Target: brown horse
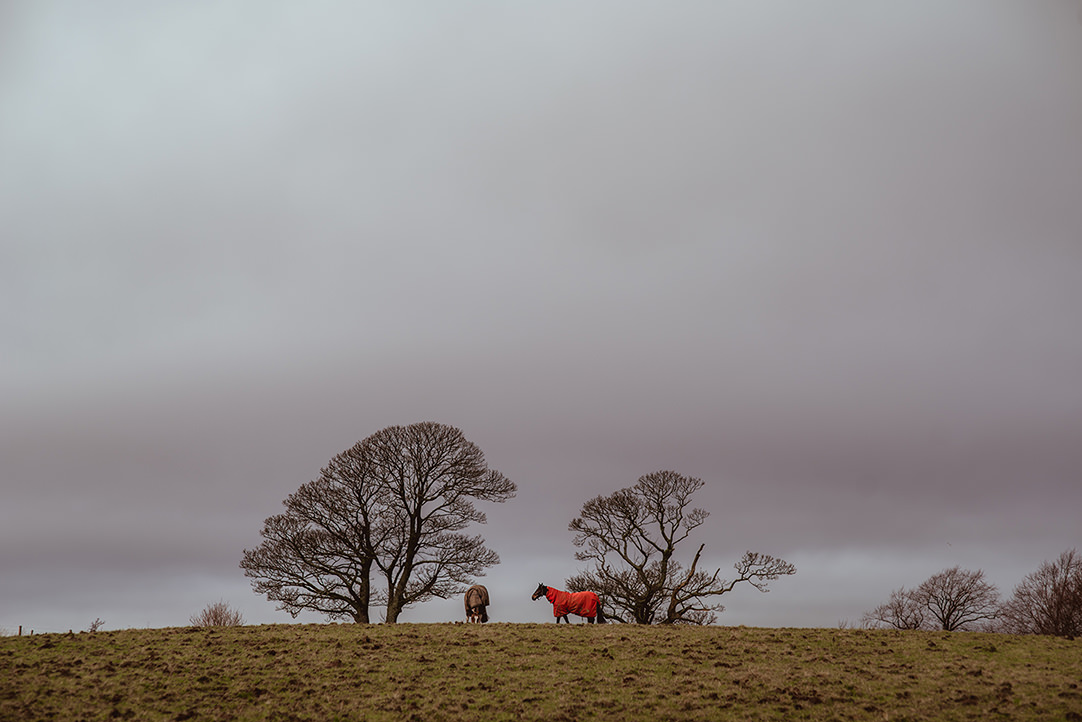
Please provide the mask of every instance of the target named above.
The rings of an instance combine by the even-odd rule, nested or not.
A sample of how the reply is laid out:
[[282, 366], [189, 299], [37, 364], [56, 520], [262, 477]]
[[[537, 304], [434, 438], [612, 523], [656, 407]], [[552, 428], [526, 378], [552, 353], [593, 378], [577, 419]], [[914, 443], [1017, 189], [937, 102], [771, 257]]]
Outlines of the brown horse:
[[573, 592], [567, 592], [548, 587], [541, 582], [530, 598], [534, 601], [543, 596], [553, 604], [553, 612], [557, 624], [562, 620], [570, 625], [568, 614], [573, 613], [579, 616], [586, 618], [588, 623], [593, 624], [596, 618], [597, 623], [602, 624], [606, 623], [606, 619], [603, 613], [600, 598], [596, 593], [591, 591]]
[[488, 621], [487, 608], [489, 604], [489, 594], [486, 587], [478, 584], [470, 587], [465, 594], [464, 600], [467, 622], [484, 623]]

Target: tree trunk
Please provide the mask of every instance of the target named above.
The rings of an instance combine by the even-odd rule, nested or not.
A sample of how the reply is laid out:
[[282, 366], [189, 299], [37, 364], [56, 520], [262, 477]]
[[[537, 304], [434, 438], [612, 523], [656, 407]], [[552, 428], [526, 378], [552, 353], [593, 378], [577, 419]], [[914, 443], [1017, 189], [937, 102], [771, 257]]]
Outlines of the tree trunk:
[[370, 623], [370, 615], [369, 611], [371, 594], [371, 582], [370, 578], [372, 561], [368, 560], [361, 563], [357, 590], [354, 596], [354, 603], [351, 605], [353, 609], [352, 616], [355, 623], [366, 624]]

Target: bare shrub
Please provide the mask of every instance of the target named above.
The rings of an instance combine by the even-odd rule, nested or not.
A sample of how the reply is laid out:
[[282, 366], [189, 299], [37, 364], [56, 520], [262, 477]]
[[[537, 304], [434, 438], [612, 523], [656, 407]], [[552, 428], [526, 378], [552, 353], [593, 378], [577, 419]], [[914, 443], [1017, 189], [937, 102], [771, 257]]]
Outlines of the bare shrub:
[[243, 616], [240, 611], [232, 609], [224, 600], [208, 605], [200, 614], [190, 617], [190, 622], [193, 626], [202, 627], [220, 627], [241, 626], [244, 622]]
[[86, 631], [93, 633], [99, 631], [104, 624], [103, 620], [97, 617], [88, 627]]

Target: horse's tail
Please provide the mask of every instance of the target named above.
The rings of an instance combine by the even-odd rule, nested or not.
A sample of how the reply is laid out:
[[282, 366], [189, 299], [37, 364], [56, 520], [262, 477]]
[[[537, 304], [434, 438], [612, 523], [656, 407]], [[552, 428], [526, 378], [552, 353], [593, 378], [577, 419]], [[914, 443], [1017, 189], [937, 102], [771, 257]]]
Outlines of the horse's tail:
[[607, 619], [603, 612], [602, 602], [602, 598], [598, 594], [597, 615], [597, 624], [603, 624], [607, 623]]

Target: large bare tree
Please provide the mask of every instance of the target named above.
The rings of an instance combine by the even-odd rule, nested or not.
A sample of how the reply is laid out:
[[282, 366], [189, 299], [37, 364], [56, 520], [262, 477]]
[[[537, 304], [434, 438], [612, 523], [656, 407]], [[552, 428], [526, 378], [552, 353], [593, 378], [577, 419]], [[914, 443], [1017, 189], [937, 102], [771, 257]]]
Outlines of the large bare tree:
[[986, 581], [983, 570], [971, 571], [955, 566], [933, 575], [914, 589], [901, 588], [892, 592], [890, 600], [864, 615], [863, 621], [866, 626], [886, 626], [898, 629], [940, 629], [946, 631], [970, 630], [997, 617], [999, 590]]
[[474, 506], [474, 500], [502, 502], [512, 498], [517, 490], [515, 484], [499, 472], [488, 468], [480, 448], [466, 440], [459, 429], [439, 424], [423, 423], [405, 427], [391, 427], [376, 433], [364, 442], [383, 485], [396, 522], [391, 527], [392, 532], [380, 543], [375, 561], [384, 579], [388, 622], [394, 622], [405, 606], [434, 597], [444, 598], [461, 591], [487, 567], [499, 563], [499, 555], [485, 547], [481, 536], [467, 536], [458, 532], [473, 523], [485, 524], [486, 516]]
[[500, 502], [513, 498], [517, 486], [498, 471], [489, 468], [480, 449], [454, 427], [426, 422], [383, 429], [334, 457], [315, 480], [305, 484], [285, 500], [286, 512], [267, 519], [262, 533], [265, 540], [254, 550], [245, 550], [241, 566], [253, 581], [253, 589], [295, 616], [302, 610], [317, 611], [331, 618], [350, 618], [359, 623], [370, 622], [370, 605], [386, 606], [386, 621], [393, 624], [408, 605], [457, 593], [488, 567], [499, 562], [498, 554], [484, 546], [483, 538], [459, 533], [472, 523], [485, 523], [485, 515], [475, 507], [474, 500]]
[[1000, 611], [1000, 629], [1006, 632], [1020, 634], [1041, 634], [1077, 637], [1082, 635], [1082, 557], [1075, 548], [1062, 553], [1056, 561], [1042, 563], [1036, 571], [1026, 576], [1014, 590], [1012, 597], [1003, 604]]
[[370, 576], [379, 545], [392, 533], [394, 517], [389, 508], [384, 491], [367, 462], [364, 446], [361, 442], [331, 459], [317, 479], [303, 485], [283, 502], [286, 511], [265, 520], [262, 534], [264, 541], [253, 550], [245, 550], [240, 565], [252, 582], [253, 589], [295, 616], [305, 610], [322, 613], [331, 618], [350, 618], [357, 623], [370, 622], [370, 604], [374, 601]]
[[700, 545], [687, 568], [676, 557], [678, 548], [710, 515], [703, 508], [690, 508], [691, 496], [703, 486], [702, 480], [685, 476], [673, 471], [660, 471], [641, 477], [632, 487], [619, 490], [611, 495], [595, 497], [584, 504], [578, 517], [569, 523], [569, 530], [575, 533], [574, 544], [583, 550], [576, 553], [577, 560], [593, 562], [593, 568], [565, 580], [571, 591], [592, 590], [602, 596], [607, 616], [619, 622], [647, 624], [707, 624], [716, 621], [716, 614], [725, 608], [715, 599], [732, 590], [737, 583], [747, 582], [761, 591], [768, 591], [767, 583], [781, 576], [795, 574], [795, 567], [784, 560], [748, 551], [734, 566], [737, 573], [733, 579], [721, 578], [721, 570], [708, 571], [698, 568], [705, 545]]

